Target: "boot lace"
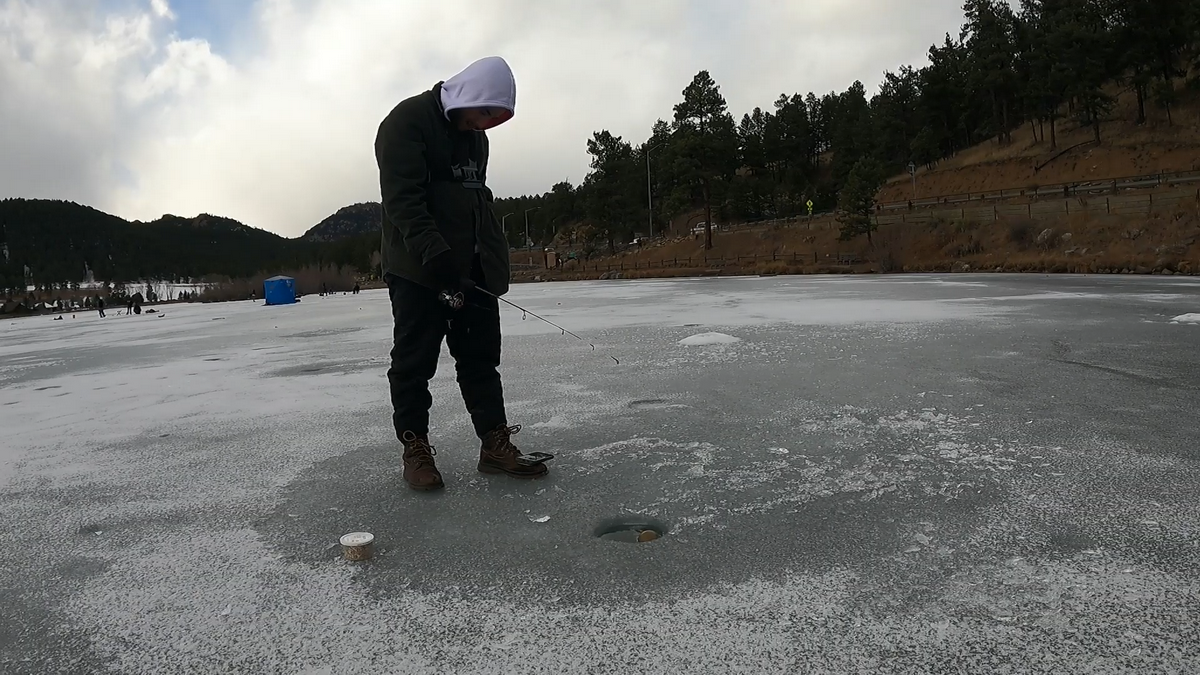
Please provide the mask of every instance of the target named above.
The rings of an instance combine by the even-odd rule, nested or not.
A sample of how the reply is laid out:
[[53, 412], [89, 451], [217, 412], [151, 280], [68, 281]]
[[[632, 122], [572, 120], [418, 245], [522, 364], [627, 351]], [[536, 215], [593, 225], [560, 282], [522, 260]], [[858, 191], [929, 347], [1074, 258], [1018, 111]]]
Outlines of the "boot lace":
[[414, 469], [419, 469], [429, 466], [434, 466], [434, 462], [433, 457], [437, 454], [435, 448], [429, 444], [428, 440], [417, 436], [411, 432], [405, 432], [402, 441], [405, 446], [405, 458], [413, 464]]
[[497, 429], [491, 435], [489, 444], [492, 448], [493, 454], [500, 455], [518, 455], [522, 454], [518, 448], [511, 442], [511, 436], [519, 433], [521, 429], [521, 424], [510, 426], [504, 426]]

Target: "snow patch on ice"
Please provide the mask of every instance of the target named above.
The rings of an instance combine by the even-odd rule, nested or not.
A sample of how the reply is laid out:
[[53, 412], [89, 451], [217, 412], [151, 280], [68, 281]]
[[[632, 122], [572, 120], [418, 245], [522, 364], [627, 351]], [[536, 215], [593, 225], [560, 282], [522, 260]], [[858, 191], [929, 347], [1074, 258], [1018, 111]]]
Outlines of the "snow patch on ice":
[[539, 429], [565, 429], [574, 426], [564, 415], [554, 415], [548, 420], [543, 422], [539, 422], [528, 425], [530, 428]]
[[683, 346], [702, 346], [732, 344], [741, 342], [740, 338], [726, 334], [717, 332], [709, 332], [690, 336], [679, 341], [679, 344]]
[[[69, 609], [92, 638], [94, 648], [120, 672], [184, 673], [189, 672], [576, 672], [629, 657], [630, 635], [655, 648], [637, 653], [642, 672], [719, 672], [733, 662], [758, 663], [768, 672], [801, 662], [810, 672], [858, 672], [886, 651], [891, 670], [926, 673], [934, 663], [958, 659], [969, 672], [989, 672], [997, 655], [1036, 648], [1039, 666], [1049, 673], [1077, 670], [1079, 653], [1057, 648], [1065, 638], [1085, 647], [1097, 664], [1147, 664], [1181, 639], [1179, 617], [1188, 615], [1195, 602], [1196, 582], [1113, 555], [1081, 553], [1055, 559], [965, 565], [937, 589], [937, 597], [906, 612], [880, 612], [877, 607], [901, 601], [906, 588], [884, 586], [864, 594], [861, 575], [839, 567], [822, 573], [790, 572], [777, 581], [751, 580], [681, 597], [636, 600], [614, 605], [552, 605], [512, 601], [489, 593], [425, 592], [396, 588], [386, 594], [373, 593], [348, 563], [296, 564], [277, 559], [253, 531], [225, 530], [197, 537], [195, 532], [171, 533], [146, 545], [141, 555], [115, 558], [109, 570], [71, 597]], [[1132, 632], [1124, 608], [1136, 599], [1140, 624]], [[754, 616], [753, 624], [731, 631], [732, 617]], [[1194, 649], [1176, 653], [1177, 663], [1192, 662]], [[396, 635], [421, 635], [422, 640], [396, 640]], [[229, 649], [231, 634], [238, 636], [238, 649]]]

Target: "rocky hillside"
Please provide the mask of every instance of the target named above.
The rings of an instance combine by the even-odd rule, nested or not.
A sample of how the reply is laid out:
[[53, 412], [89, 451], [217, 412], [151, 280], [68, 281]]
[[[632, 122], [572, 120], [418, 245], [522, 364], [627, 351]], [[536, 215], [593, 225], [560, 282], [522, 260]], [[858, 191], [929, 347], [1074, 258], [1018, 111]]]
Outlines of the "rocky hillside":
[[380, 202], [365, 202], [344, 207], [311, 228], [301, 236], [302, 241], [329, 242], [378, 232], [382, 213]]

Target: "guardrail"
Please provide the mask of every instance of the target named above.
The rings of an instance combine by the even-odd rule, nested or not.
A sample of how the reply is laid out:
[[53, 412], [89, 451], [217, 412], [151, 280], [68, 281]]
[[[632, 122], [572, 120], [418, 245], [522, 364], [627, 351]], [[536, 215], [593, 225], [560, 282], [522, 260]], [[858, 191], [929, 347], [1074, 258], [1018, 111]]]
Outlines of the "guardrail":
[[[994, 204], [973, 207], [967, 206], [951, 209], [930, 208], [936, 204], [928, 203], [918, 210], [916, 201], [913, 210], [898, 214], [889, 214], [882, 205], [873, 217], [877, 224], [914, 222], [923, 223], [939, 217], [951, 221], [971, 220], [989, 222], [1008, 217], [1042, 218], [1079, 213], [1130, 215], [1146, 215], [1167, 211], [1192, 198], [1200, 199], [1200, 187], [1173, 190], [1154, 193], [1103, 195], [1113, 189], [1111, 180], [1106, 186], [1080, 183], [1075, 186], [1070, 197], [1063, 199], [1033, 201], [1017, 204]], [[836, 228], [836, 212], [826, 211], [807, 215], [749, 221], [721, 226], [720, 231], [751, 231], [776, 226], [799, 226], [814, 230]], [[1163, 184], [1175, 184], [1200, 183], [1200, 171], [1178, 178], [1182, 174], [1163, 175]], [[1161, 183], [1146, 183], [1145, 187], [1154, 187]], [[1046, 192], [1042, 194], [1062, 194]]]
[[710, 257], [698, 256], [663, 258], [659, 260], [637, 260], [606, 263], [594, 263], [582, 262], [575, 264], [564, 264], [563, 269], [573, 271], [615, 272], [624, 271], [674, 269], [705, 269], [753, 266], [761, 263], [780, 262], [795, 264], [824, 264], [846, 266], [865, 262], [858, 253], [848, 253], [837, 251], [822, 254], [816, 251], [806, 253], [797, 252], [747, 255], [724, 257]]
[[1024, 218], [1037, 219], [1084, 213], [1102, 215], [1137, 215], [1146, 216], [1156, 213], [1168, 213], [1192, 199], [1200, 200], [1200, 188], [1156, 193], [1100, 196], [1086, 194], [1067, 199], [1016, 204], [995, 204], [977, 207], [963, 207], [952, 209], [927, 209], [896, 214], [876, 214], [873, 219], [878, 225], [904, 223], [927, 223], [938, 218], [953, 222], [971, 221], [976, 222], [993, 222], [1002, 218]]
[[1142, 189], [1200, 183], [1200, 170], [1179, 172], [1149, 174], [1088, 181], [1082, 181], [977, 192], [923, 197], [919, 199], [895, 201], [877, 204], [880, 210], [895, 210], [936, 206], [976, 201], [994, 201], [1020, 198], [1067, 197], [1092, 194], [1117, 193], [1123, 190]]

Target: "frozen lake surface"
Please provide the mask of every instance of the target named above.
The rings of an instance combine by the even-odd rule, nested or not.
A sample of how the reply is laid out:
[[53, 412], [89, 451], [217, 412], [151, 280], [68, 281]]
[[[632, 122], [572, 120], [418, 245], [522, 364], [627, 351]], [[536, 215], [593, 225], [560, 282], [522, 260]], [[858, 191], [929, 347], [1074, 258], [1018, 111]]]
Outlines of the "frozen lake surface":
[[[942, 276], [737, 278], [516, 285], [509, 298], [595, 342], [596, 350], [506, 306], [503, 378], [520, 448], [555, 453], [550, 477], [533, 483], [475, 473], [477, 449], [446, 353], [434, 383], [434, 439], [447, 490], [415, 494], [402, 481], [385, 376], [392, 327], [386, 291], [306, 299], [288, 308], [239, 303], [160, 307], [164, 315], [36, 317], [0, 323], [0, 673], [716, 673], [1200, 672], [1200, 324], [1178, 318], [1200, 313], [1200, 284], [1185, 278], [948, 275]], [[597, 522], [632, 515], [665, 521], [670, 533], [646, 544], [594, 538]], [[377, 557], [366, 564], [342, 561], [336, 540], [357, 529], [375, 533]]]

